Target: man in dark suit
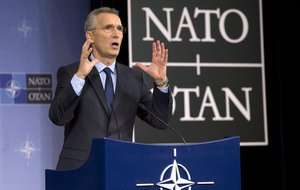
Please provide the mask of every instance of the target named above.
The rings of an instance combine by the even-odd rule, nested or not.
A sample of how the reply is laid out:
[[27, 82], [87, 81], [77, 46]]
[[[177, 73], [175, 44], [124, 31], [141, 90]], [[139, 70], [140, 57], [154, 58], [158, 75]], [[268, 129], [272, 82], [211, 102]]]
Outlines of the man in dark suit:
[[[74, 169], [80, 167], [88, 158], [91, 146], [92, 139], [105, 137], [127, 141], [132, 141], [134, 121], [137, 116], [155, 128], [163, 129], [167, 127], [150, 114], [143, 107], [143, 106], [150, 110], [165, 122], [169, 122], [172, 114], [172, 97], [168, 87], [167, 71], [168, 49], [166, 49], [164, 44], [159, 41], [153, 42], [152, 47], [152, 62], [148, 67], [141, 64], [135, 65], [143, 71], [138, 71], [116, 62], [125, 30], [118, 15], [118, 11], [107, 7], [103, 7], [94, 10], [89, 14], [85, 23], [85, 29], [86, 41], [83, 45], [79, 64], [72, 64], [59, 68], [57, 75], [57, 85], [54, 98], [49, 109], [49, 117], [54, 124], [65, 127], [64, 138], [64, 143], [57, 166], [58, 170]], [[108, 103], [109, 98], [105, 96], [106, 80], [111, 77], [113, 93], [113, 103]], [[151, 76], [154, 82], [154, 89], [152, 94], [146, 83], [145, 78], [145, 73]], [[110, 74], [106, 74], [103, 70], [108, 67]]]

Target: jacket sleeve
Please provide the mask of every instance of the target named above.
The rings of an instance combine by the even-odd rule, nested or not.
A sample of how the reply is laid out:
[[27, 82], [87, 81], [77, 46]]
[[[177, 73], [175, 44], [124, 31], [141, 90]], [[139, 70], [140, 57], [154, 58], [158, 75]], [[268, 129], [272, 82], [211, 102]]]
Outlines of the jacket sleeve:
[[71, 78], [73, 77], [74, 73], [70, 72], [69, 73], [65, 67], [62, 67], [58, 69], [57, 76], [57, 85], [56, 87], [54, 99], [53, 99], [49, 109], [49, 117], [52, 122], [56, 125], [62, 126], [69, 122], [74, 116], [74, 111], [79, 101], [79, 97], [75, 92], [71, 84]]
[[[162, 92], [156, 87], [153, 88], [153, 93], [151, 93], [147, 86], [145, 82], [144, 83], [144, 92], [146, 92], [140, 103], [144, 106], [159, 118], [165, 122], [166, 124], [170, 121], [172, 116], [173, 100], [172, 94], [171, 93], [169, 88], [167, 93]], [[143, 108], [139, 106], [137, 115], [140, 118], [152, 126], [152, 127], [162, 129], [166, 129], [167, 127], [160, 121], [154, 116], [146, 110], [142, 109]]]

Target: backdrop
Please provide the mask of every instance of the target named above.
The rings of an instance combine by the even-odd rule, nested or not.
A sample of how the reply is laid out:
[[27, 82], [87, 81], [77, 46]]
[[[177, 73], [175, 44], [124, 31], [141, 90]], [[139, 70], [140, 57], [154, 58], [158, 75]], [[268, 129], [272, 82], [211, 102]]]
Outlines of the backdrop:
[[[151, 61], [151, 55], [150, 50], [152, 41], [158, 39], [164, 42], [169, 49], [168, 74], [174, 99], [173, 116], [170, 125], [182, 134], [188, 142], [200, 142], [219, 139], [229, 136], [240, 136], [241, 145], [250, 146], [257, 146], [268, 145], [268, 137], [266, 101], [264, 52], [262, 18], [262, 0], [249, 1], [235, 0], [209, 0], [190, 0], [186, 1], [178, 0], [128, 0], [128, 22], [129, 66], [133, 67], [136, 63], [141, 62], [148, 65]], [[179, 138], [168, 130], [162, 131], [148, 127], [138, 127], [146, 124], [137, 121], [135, 133], [137, 142], [149, 142], [153, 143], [162, 142], [181, 142]]]
[[[48, 120], [49, 80], [49, 74], [51, 77], [51, 86], [55, 84], [55, 73], [58, 66], [78, 60], [79, 52], [83, 41], [82, 28], [82, 23], [89, 9], [89, 1], [84, 0], [72, 1], [46, 0], [41, 1], [35, 0], [14, 0], [0, 3], [0, 83], [0, 189], [9, 190], [28, 189], [32, 190], [43, 189], [45, 168], [54, 168], [57, 158], [62, 138], [62, 130], [53, 126]], [[291, 11], [292, 7], [296, 9], [299, 4], [278, 0], [273, 1], [263, 1], [264, 38], [265, 42], [267, 82], [268, 100], [268, 129], [270, 137], [268, 146], [248, 147], [241, 147], [242, 182], [244, 190], [273, 189], [284, 189], [286, 178], [283, 150], [285, 146], [282, 140], [291, 140], [292, 138], [283, 139], [293, 127], [283, 126], [286, 121], [282, 119], [282, 114], [287, 114], [287, 104], [281, 105], [288, 101], [284, 92], [285, 99], [281, 97], [286, 87], [282, 91], [283, 76], [281, 68], [286, 69], [296, 54], [288, 53], [283, 53], [279, 47], [279, 36], [286, 38], [281, 46], [288, 49], [291, 35], [296, 43], [297, 31], [282, 20], [292, 19], [291, 14], [297, 14], [297, 11]], [[127, 1], [113, 0], [92, 0], [94, 8], [104, 4], [116, 7], [121, 11], [121, 15], [127, 17]], [[125, 65], [129, 61], [124, 61], [128, 56], [127, 39], [126, 37], [119, 58]], [[160, 9], [152, 9], [154, 14], [165, 13]], [[30, 90], [31, 91], [28, 101], [24, 93]], [[24, 83], [28, 78], [29, 90]], [[123, 18], [123, 24], [127, 26], [127, 20]], [[281, 56], [290, 61], [280, 60]], [[43, 92], [38, 94], [38, 89]], [[286, 109], [282, 112], [282, 106]], [[292, 162], [289, 163], [292, 169]], [[278, 35], [282, 31], [282, 36]]]
[[49, 0], [16, 0], [12, 1], [1, 1], [0, 6], [0, 97], [0, 190], [19, 190], [23, 189], [38, 190], [44, 189], [44, 170], [47, 168], [55, 168], [59, 152], [63, 138], [62, 136], [63, 132], [61, 128], [53, 126], [48, 118], [48, 114], [49, 104], [54, 92], [56, 72], [57, 68], [61, 65], [69, 64], [78, 60], [84, 38], [83, 25], [84, 20], [87, 14], [90, 10], [90, 2], [85, 0], [71, 1]]

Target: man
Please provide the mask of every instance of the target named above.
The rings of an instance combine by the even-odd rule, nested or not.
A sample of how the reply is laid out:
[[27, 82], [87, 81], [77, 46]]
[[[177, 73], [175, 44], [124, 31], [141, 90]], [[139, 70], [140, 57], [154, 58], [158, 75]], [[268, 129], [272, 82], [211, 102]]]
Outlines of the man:
[[[78, 168], [87, 160], [91, 147], [92, 139], [105, 137], [115, 139], [127, 141], [132, 141], [132, 136], [135, 117], [137, 116], [155, 128], [163, 129], [167, 127], [156, 119], [146, 109], [150, 110], [167, 123], [170, 119], [172, 114], [172, 97], [168, 87], [167, 70], [168, 51], [163, 43], [157, 41], [152, 43], [152, 62], [148, 67], [138, 63], [136, 66], [145, 72], [138, 71], [116, 62], [116, 59], [119, 53], [123, 37], [124, 28], [118, 15], [118, 11], [107, 7], [103, 7], [94, 10], [89, 14], [85, 23], [85, 31], [86, 41], [83, 45], [79, 64], [72, 64], [58, 69], [57, 76], [57, 85], [55, 95], [49, 110], [49, 117], [54, 124], [61, 126], [65, 126], [65, 137], [63, 146], [57, 166], [57, 169], [61, 170]], [[152, 94], [146, 84], [144, 72], [148, 74], [153, 78], [155, 87]], [[113, 94], [113, 102], [107, 103], [112, 96], [106, 97], [105, 92], [108, 88], [112, 88]], [[106, 87], [106, 81], [112, 81], [112, 87]], [[107, 75], [104, 70], [107, 66], [109, 70]]]

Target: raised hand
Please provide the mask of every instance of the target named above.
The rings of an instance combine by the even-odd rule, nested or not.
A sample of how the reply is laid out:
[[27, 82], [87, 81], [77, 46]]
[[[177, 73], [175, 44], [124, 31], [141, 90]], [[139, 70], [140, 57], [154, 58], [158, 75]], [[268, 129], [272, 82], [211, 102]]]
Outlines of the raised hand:
[[89, 74], [93, 67], [98, 61], [99, 60], [95, 59], [92, 61], [89, 60], [89, 56], [93, 50], [92, 45], [91, 47], [92, 41], [88, 39], [83, 45], [82, 48], [81, 56], [80, 57], [80, 62], [78, 70], [76, 73], [76, 75], [82, 79], [86, 79], [84, 78]]
[[152, 43], [152, 61], [150, 65], [148, 66], [146, 66], [140, 63], [138, 63], [134, 66], [136, 66], [142, 70], [150, 75], [157, 84], [159, 84], [167, 80], [167, 71], [168, 53], [168, 49], [166, 49], [164, 43], [161, 43], [158, 39], [157, 41]]

